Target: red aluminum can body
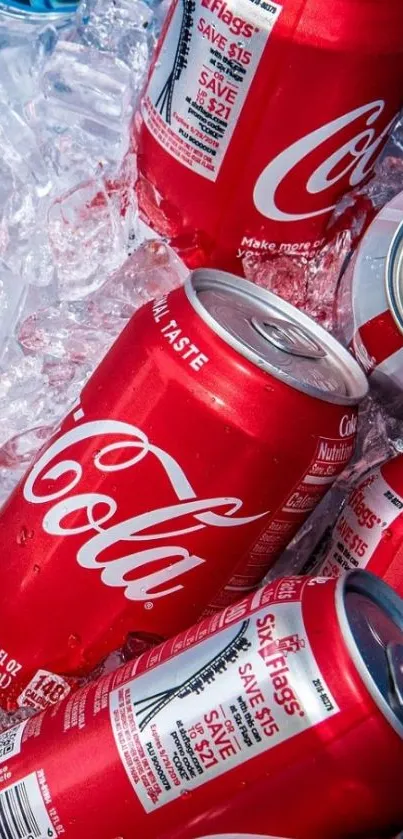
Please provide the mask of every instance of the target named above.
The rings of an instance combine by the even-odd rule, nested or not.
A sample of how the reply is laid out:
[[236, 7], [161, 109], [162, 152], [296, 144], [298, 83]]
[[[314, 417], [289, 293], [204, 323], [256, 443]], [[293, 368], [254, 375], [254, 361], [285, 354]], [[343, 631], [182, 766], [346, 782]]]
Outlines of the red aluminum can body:
[[248, 255], [270, 256], [277, 253], [306, 254], [322, 245], [327, 224], [337, 199], [369, 175], [402, 103], [403, 49], [400, 33], [403, 23], [403, 6], [399, 0], [357, 2], [338, 0], [330, 6], [322, 0], [286, 0], [282, 3], [257, 3], [252, 0], [175, 0], [160, 40], [147, 87], [133, 129], [139, 153], [139, 200], [144, 214], [153, 228], [168, 237], [192, 267], [199, 263], [242, 273], [242, 258]]
[[379, 576], [403, 596], [403, 455], [397, 455], [369, 472], [352, 491], [336, 522], [328, 548], [317, 572], [326, 576], [337, 576], [345, 571], [364, 568]]
[[[214, 836], [273, 834], [301, 839], [337, 839], [393, 835], [403, 822], [403, 806], [400, 791], [403, 738], [402, 706], [395, 713], [388, 698], [389, 668], [385, 648], [400, 656], [403, 637], [403, 602], [385, 584], [363, 571], [339, 579], [287, 578], [273, 582], [218, 615], [205, 620], [61, 702], [0, 736], [0, 817], [9, 825], [8, 800], [18, 816], [33, 817], [47, 837], [62, 831], [66, 839], [132, 837], [192, 839]], [[398, 665], [394, 671], [401, 687], [402, 677]]]
[[199, 271], [180, 288], [139, 310], [84, 388], [80, 401], [5, 505], [0, 520], [3, 559], [0, 574], [0, 700], [39, 708], [59, 698], [69, 685], [52, 677], [87, 673], [110, 652], [122, 646], [129, 632], [163, 639], [192, 624], [209, 607], [233, 601], [258, 585], [267, 569], [350, 458], [355, 442], [357, 403], [366, 391], [366, 379], [348, 352], [309, 319], [276, 297], [230, 275]]
[[340, 280], [335, 309], [336, 334], [343, 343], [349, 347], [368, 375], [370, 384], [387, 400], [388, 410], [401, 416], [403, 411], [403, 193], [400, 193], [380, 211], [370, 226]]

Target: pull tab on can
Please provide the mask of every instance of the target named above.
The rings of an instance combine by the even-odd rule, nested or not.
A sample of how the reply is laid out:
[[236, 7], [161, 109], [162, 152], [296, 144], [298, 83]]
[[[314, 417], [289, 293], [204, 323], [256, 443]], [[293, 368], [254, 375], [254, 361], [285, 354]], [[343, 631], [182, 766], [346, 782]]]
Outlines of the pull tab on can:
[[368, 387], [364, 375], [350, 354], [327, 332], [305, 314], [270, 292], [236, 276], [212, 269], [200, 269], [192, 273], [185, 285], [185, 291], [191, 304], [200, 316], [218, 336], [261, 370], [310, 396], [329, 402], [355, 406], [366, 393]]
[[320, 359], [326, 357], [326, 352], [314, 338], [306, 333], [304, 329], [297, 324], [271, 316], [262, 320], [256, 317], [251, 317], [251, 323], [254, 329], [265, 339], [280, 350], [296, 356], [316, 359]]
[[403, 644], [396, 642], [390, 642], [386, 648], [386, 654], [389, 668], [390, 686], [390, 702], [392, 707], [398, 715], [403, 716]]

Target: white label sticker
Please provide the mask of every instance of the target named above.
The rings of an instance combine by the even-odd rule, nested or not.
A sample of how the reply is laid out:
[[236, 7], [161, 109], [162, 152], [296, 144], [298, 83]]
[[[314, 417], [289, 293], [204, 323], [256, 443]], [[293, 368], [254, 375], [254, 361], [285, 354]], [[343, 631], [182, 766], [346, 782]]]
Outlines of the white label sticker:
[[45, 709], [49, 705], [53, 705], [65, 698], [70, 692], [70, 685], [60, 676], [45, 670], [38, 670], [35, 675], [16, 700], [19, 707], [23, 707], [32, 708], [38, 711]]
[[338, 576], [342, 572], [366, 567], [380, 542], [385, 531], [401, 513], [403, 509], [403, 498], [394, 492], [385, 480], [379, 470], [375, 470], [366, 477], [353, 491], [346, 505], [337, 519], [328, 551], [322, 564], [316, 573], [326, 576]]
[[215, 181], [270, 33], [281, 12], [281, 4], [264, 0], [197, 0], [178, 1], [174, 10], [142, 104], [142, 115], [150, 132], [163, 148], [184, 165], [210, 180]]
[[57, 835], [48, 814], [38, 778], [39, 773], [32, 773], [16, 783], [12, 784], [0, 792], [0, 822], [2, 826], [1, 836], [7, 837], [7, 839], [52, 839]]
[[146, 812], [150, 812], [272, 747], [335, 714], [338, 708], [318, 668], [306, 635], [300, 603], [283, 603], [264, 608], [242, 622], [220, 632], [113, 691], [110, 696], [110, 715], [115, 742], [128, 777]]
[[27, 721], [24, 721], [1, 733], [0, 736], [0, 764], [5, 762], [10, 758], [20, 753], [21, 749], [21, 742], [24, 729]]

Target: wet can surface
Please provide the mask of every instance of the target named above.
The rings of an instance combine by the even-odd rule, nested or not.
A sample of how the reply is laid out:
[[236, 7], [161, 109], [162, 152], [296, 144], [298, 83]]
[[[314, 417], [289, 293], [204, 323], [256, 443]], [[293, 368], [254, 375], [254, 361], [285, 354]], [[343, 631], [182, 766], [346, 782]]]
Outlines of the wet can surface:
[[285, 0], [281, 3], [250, 0], [174, 0], [158, 47], [153, 68], [133, 130], [139, 153], [138, 197], [145, 217], [156, 231], [168, 237], [191, 267], [202, 264], [242, 273], [242, 259], [247, 255], [267, 257], [277, 253], [308, 254], [324, 243], [327, 224], [338, 197], [368, 177], [402, 103], [403, 51], [400, 33], [403, 22], [403, 8], [400, 0], [355, 2], [339, 0], [330, 7], [321, 0]]
[[350, 348], [368, 375], [370, 383], [387, 402], [389, 410], [401, 416], [403, 412], [403, 193], [401, 193], [384, 207], [370, 226], [341, 279], [338, 291], [336, 309], [336, 325], [338, 338]]
[[96, 834], [99, 839], [135, 836], [198, 839], [209, 836], [254, 835], [296, 836], [300, 839], [336, 839], [393, 835], [403, 822], [403, 806], [400, 791], [403, 744], [403, 603], [385, 583], [362, 570], [339, 578], [283, 578], [268, 585], [214, 617], [209, 618], [58, 704], [0, 735], [0, 819], [14, 839], [13, 818], [30, 823], [32, 835], [77, 839]]
[[139, 310], [84, 388], [81, 399], [5, 505], [0, 518], [3, 557], [0, 578], [0, 701], [40, 709], [70, 691], [67, 677], [89, 673], [109, 652], [120, 648], [129, 632], [148, 639], [164, 639], [192, 624], [207, 609], [217, 609], [252, 590], [349, 459], [354, 448], [357, 406], [367, 387], [364, 375], [350, 354], [306, 316], [274, 296], [230, 275], [206, 270], [193, 273], [185, 285]]
[[403, 455], [398, 455], [367, 473], [352, 491], [336, 522], [329, 544], [316, 572], [328, 576], [337, 576], [343, 572], [360, 568], [366, 568], [383, 579], [403, 597]]

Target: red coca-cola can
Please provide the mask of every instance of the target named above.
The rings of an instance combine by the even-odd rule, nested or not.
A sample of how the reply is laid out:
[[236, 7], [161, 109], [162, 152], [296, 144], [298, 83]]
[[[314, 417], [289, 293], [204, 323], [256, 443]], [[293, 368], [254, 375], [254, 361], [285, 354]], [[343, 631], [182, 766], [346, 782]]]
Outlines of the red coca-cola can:
[[359, 247], [344, 272], [339, 285], [335, 310], [336, 333], [340, 340], [351, 349], [369, 377], [370, 384], [382, 396], [387, 399], [388, 409], [400, 415], [403, 411], [403, 192], [395, 198], [386, 205], [369, 227]]
[[64, 676], [89, 672], [109, 651], [119, 648], [129, 632], [160, 640], [192, 624], [206, 608], [218, 608], [257, 586], [270, 565], [348, 461], [354, 449], [357, 405], [367, 388], [366, 378], [352, 356], [320, 327], [279, 298], [231, 275], [207, 270], [195, 272], [183, 286], [139, 310], [82, 391], [82, 398], [6, 504], [0, 518], [3, 559], [0, 574], [0, 701], [39, 709], [69, 689]]
[[403, 605], [401, 599], [379, 579], [359, 570], [337, 580], [305, 577], [278, 580], [97, 681], [51, 709], [0, 735], [0, 819], [6, 836], [16, 839], [12, 817], [30, 823], [32, 835], [78, 839], [95, 834], [99, 839], [140, 835], [152, 839], [173, 837], [182, 839], [271, 833], [301, 839], [337, 839], [394, 835], [402, 824], [401, 769], [403, 758]]
[[366, 0], [365, 4], [342, 0], [331, 6], [323, 0], [285, 0], [281, 3], [247, 0], [174, 0], [157, 51], [134, 131], [139, 153], [139, 199], [143, 214], [153, 228], [169, 238], [191, 266], [208, 264], [242, 274], [242, 259], [249, 255], [306, 254], [323, 245], [326, 227], [338, 197], [367, 178], [384, 144], [402, 102], [403, 77], [402, 0]]
[[338, 517], [329, 542], [316, 572], [328, 576], [336, 576], [346, 571], [358, 568], [366, 568], [383, 579], [403, 597], [403, 455], [398, 455], [368, 472], [353, 489]]

